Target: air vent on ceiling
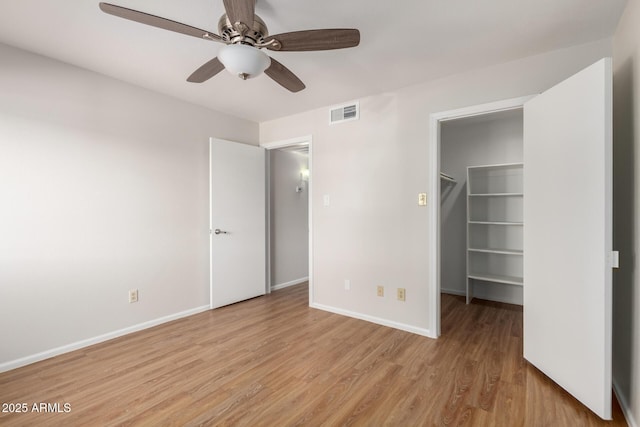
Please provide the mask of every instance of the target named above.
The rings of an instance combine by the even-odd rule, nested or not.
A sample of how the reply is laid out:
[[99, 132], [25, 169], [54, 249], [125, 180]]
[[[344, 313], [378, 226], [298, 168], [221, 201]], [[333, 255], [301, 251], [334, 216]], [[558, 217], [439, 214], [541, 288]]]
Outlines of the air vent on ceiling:
[[359, 118], [359, 102], [352, 102], [340, 106], [332, 107], [330, 110], [330, 124], [342, 123], [347, 121], [358, 120]]

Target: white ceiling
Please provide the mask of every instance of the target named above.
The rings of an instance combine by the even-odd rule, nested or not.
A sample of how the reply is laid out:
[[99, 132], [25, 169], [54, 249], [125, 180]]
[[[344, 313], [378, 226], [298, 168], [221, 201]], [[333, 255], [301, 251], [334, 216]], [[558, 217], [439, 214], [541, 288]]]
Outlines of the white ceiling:
[[[0, 4], [0, 42], [22, 48], [200, 105], [259, 122], [390, 90], [447, 75], [611, 36], [627, 0], [296, 0], [257, 0], [256, 12], [268, 25], [270, 34], [314, 28], [359, 28], [362, 42], [357, 48], [320, 52], [268, 52], [298, 76], [308, 88], [293, 95], [264, 75], [245, 82], [224, 71], [203, 84], [187, 83], [186, 79], [195, 69], [215, 56], [223, 45], [121, 19], [101, 12], [97, 0], [12, 0]], [[217, 33], [217, 21], [224, 12], [221, 0], [108, 0], [115, 4], [163, 17]]]

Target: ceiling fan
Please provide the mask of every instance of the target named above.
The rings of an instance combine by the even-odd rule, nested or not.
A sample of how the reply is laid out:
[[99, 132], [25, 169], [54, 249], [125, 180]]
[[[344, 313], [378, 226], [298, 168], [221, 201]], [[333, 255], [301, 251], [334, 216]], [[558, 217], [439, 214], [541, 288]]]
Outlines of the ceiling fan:
[[232, 73], [244, 80], [257, 76], [263, 72], [280, 85], [292, 92], [297, 92], [305, 88], [304, 83], [293, 73], [283, 65], [263, 52], [263, 48], [275, 51], [312, 51], [338, 49], [358, 46], [360, 39], [359, 29], [322, 29], [297, 31], [273, 35], [269, 35], [267, 27], [263, 20], [255, 14], [255, 0], [223, 0], [226, 13], [218, 20], [218, 34], [167, 19], [142, 12], [103, 2], [98, 5], [103, 12], [126, 19], [203, 39], [222, 43], [226, 45], [220, 51], [218, 56], [207, 62], [190, 75], [186, 81], [197, 83], [201, 83], [216, 75], [225, 68]]

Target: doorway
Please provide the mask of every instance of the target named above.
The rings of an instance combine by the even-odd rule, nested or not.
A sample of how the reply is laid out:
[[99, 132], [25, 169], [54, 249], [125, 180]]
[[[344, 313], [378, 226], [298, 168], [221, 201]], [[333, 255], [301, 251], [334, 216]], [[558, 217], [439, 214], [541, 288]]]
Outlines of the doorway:
[[466, 302], [470, 303], [473, 298], [519, 305], [523, 304], [523, 118], [521, 107], [507, 110], [446, 121], [441, 124], [441, 199], [440, 220], [441, 242], [440, 287], [442, 293], [465, 296]]
[[[430, 118], [430, 171], [432, 200], [430, 212], [431, 216], [431, 235], [436, 237], [430, 240], [430, 296], [434, 302], [435, 310], [431, 310], [430, 328], [434, 338], [440, 337], [441, 311], [441, 291], [460, 294], [467, 294], [466, 286], [462, 287], [466, 282], [466, 277], [460, 277], [461, 272], [466, 272], [466, 249], [468, 245], [466, 233], [457, 233], [456, 242], [446, 242], [445, 248], [458, 254], [455, 258], [443, 259], [442, 246], [442, 210], [441, 201], [445, 202], [445, 208], [459, 210], [463, 209], [464, 214], [457, 213], [450, 227], [461, 226], [454, 221], [461, 222], [463, 229], [466, 230], [466, 203], [460, 207], [459, 197], [466, 198], [466, 165], [455, 166], [456, 173], [442, 169], [442, 139], [445, 132], [462, 134], [469, 131], [455, 126], [456, 122], [470, 125], [480, 123], [490, 117], [517, 115], [522, 109], [526, 101], [533, 97], [529, 96], [432, 114]], [[458, 265], [451, 275], [443, 274], [442, 267], [443, 262], [448, 263], [452, 262]], [[491, 162], [480, 153], [474, 162]], [[443, 287], [443, 278], [448, 281]], [[457, 199], [459, 206], [454, 206]], [[460, 255], [462, 248], [464, 253]]]
[[311, 269], [312, 262], [311, 245], [311, 172], [312, 140], [311, 135], [284, 141], [261, 144], [266, 150], [267, 204], [267, 293], [273, 291], [309, 281], [309, 295], [312, 296]]

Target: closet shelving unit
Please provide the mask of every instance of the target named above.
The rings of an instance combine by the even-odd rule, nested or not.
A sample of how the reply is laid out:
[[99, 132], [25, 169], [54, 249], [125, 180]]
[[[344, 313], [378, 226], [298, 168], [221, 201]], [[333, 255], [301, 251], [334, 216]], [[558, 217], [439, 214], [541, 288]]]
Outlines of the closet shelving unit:
[[513, 286], [523, 286], [523, 198], [523, 163], [510, 163], [495, 165], [471, 166], [467, 168], [467, 277], [466, 298], [467, 304], [474, 298], [474, 286], [487, 282]]

